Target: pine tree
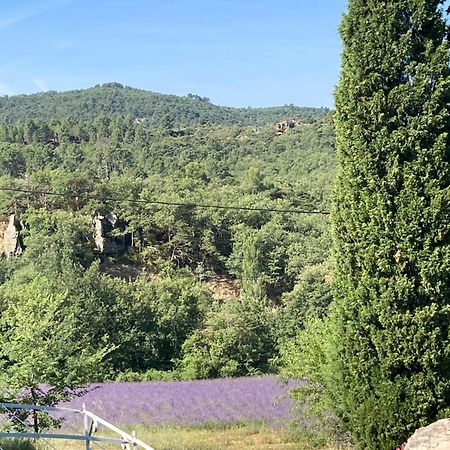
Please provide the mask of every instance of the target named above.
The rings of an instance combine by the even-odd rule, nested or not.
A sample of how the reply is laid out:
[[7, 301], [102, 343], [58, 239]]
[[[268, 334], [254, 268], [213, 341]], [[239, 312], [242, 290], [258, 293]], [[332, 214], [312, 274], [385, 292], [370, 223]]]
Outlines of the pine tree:
[[340, 29], [344, 44], [341, 79], [335, 93], [337, 149], [340, 166], [335, 193], [333, 219], [335, 254], [334, 292], [335, 304], [331, 317], [329, 342], [324, 346], [327, 364], [323, 378], [336, 414], [351, 432], [360, 449], [391, 449], [405, 440], [416, 429], [450, 412], [450, 219], [449, 196], [450, 175], [449, 56], [443, 0], [350, 0]]

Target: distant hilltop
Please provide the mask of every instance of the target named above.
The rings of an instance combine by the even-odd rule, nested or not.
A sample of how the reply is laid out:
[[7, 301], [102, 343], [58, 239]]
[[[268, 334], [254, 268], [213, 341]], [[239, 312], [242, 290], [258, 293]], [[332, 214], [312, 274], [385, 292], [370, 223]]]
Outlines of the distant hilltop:
[[167, 95], [125, 86], [119, 83], [113, 82], [92, 87], [87, 89], [62, 92], [52, 91], [28, 95], [6, 96], [0, 97], [0, 123], [12, 123], [26, 119], [41, 119], [46, 121], [64, 118], [72, 116], [82, 120], [91, 120], [101, 115], [128, 116], [141, 120], [145, 119], [149, 125], [159, 126], [164, 120], [175, 126], [186, 126], [205, 123], [210, 123], [224, 125], [261, 125], [293, 119], [304, 121], [311, 121], [321, 118], [331, 111], [327, 108], [303, 107], [288, 105], [276, 107], [250, 108], [238, 108], [214, 105], [208, 98], [193, 94], [189, 94], [185, 96]]

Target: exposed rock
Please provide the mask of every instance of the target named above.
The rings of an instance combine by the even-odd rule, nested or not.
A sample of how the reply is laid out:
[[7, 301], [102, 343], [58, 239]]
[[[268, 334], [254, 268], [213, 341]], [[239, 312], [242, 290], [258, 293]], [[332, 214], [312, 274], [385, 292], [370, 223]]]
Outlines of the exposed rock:
[[418, 429], [407, 442], [404, 450], [450, 450], [450, 419], [442, 419], [426, 427]]
[[239, 287], [230, 280], [225, 278], [215, 277], [205, 282], [205, 285], [211, 290], [214, 300], [227, 300], [239, 297], [240, 293]]
[[7, 258], [20, 256], [22, 254], [23, 250], [20, 239], [19, 232], [22, 228], [20, 223], [16, 219], [15, 215], [11, 215], [8, 220], [8, 222], [2, 222], [0, 226], [0, 233], [1, 245], [0, 250], [1, 254], [4, 254]]
[[110, 255], [117, 254], [117, 247], [114, 240], [106, 235], [115, 228], [114, 227], [117, 221], [117, 216], [113, 213], [109, 213], [105, 216], [98, 214], [93, 218], [94, 230], [94, 239], [97, 250], [102, 253]]
[[284, 133], [290, 129], [291, 129], [304, 124], [304, 121], [300, 120], [294, 120], [290, 119], [288, 120], [282, 121], [276, 124], [276, 128], [275, 129], [278, 134], [280, 134]]
[[105, 242], [104, 235], [103, 225], [102, 221], [104, 217], [100, 215], [97, 215], [92, 218], [94, 229], [94, 240], [97, 251], [98, 250], [103, 253], [104, 247], [104, 240]]
[[118, 216], [112, 212], [105, 215], [98, 214], [93, 217], [94, 233], [94, 240], [96, 248], [102, 255], [118, 255], [124, 252], [129, 246], [131, 241], [131, 237], [128, 233], [122, 236], [111, 236], [111, 232], [118, 226]]

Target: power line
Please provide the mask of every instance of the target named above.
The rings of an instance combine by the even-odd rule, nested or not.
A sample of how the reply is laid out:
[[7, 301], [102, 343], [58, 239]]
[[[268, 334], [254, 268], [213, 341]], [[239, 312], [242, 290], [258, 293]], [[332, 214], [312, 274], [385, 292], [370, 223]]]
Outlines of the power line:
[[237, 210], [261, 212], [293, 213], [304, 214], [330, 215], [330, 211], [312, 210], [288, 209], [250, 207], [233, 205], [202, 204], [196, 203], [188, 203], [167, 201], [149, 200], [136, 199], [123, 197], [109, 197], [97, 196], [75, 193], [60, 193], [56, 192], [30, 189], [8, 188], [0, 187], [0, 191], [23, 193], [35, 195], [44, 195], [69, 198], [81, 198], [105, 202], [124, 202], [166, 206], [181, 206], [191, 208], [218, 209], [229, 210]]

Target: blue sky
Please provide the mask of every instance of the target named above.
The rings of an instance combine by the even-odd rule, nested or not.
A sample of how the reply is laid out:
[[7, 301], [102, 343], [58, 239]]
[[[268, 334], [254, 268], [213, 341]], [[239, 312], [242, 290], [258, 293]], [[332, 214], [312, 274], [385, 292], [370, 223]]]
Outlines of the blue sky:
[[232, 106], [269, 106], [293, 103], [302, 106], [333, 106], [332, 92], [338, 80], [341, 46], [337, 28], [346, 6], [346, 0], [319, 1], [305, 0], [283, 1], [273, 0], [0, 0], [0, 96], [49, 90], [64, 90], [85, 88], [101, 83], [113, 81], [151, 91], [181, 95], [192, 93], [210, 98], [213, 103]]

